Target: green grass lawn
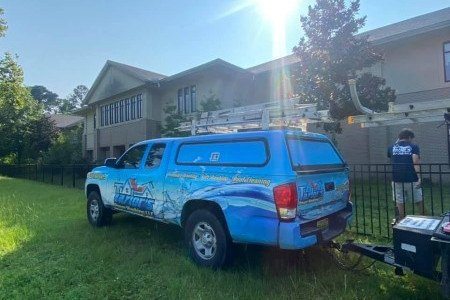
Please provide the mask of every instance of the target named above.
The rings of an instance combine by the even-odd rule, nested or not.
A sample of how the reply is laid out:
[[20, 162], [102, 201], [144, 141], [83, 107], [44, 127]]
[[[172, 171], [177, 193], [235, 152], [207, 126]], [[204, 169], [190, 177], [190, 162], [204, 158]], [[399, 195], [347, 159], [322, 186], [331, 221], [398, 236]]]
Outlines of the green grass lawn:
[[225, 270], [217, 271], [199, 268], [190, 261], [183, 246], [181, 229], [132, 216], [116, 214], [111, 227], [98, 229], [92, 228], [87, 222], [85, 215], [85, 198], [82, 191], [30, 181], [0, 177], [0, 299], [83, 298], [163, 298], [227, 299], [238, 298], [347, 299], [400, 298], [411, 299], [440, 298], [439, 284], [410, 274], [403, 277], [395, 277], [392, 269], [379, 264], [363, 272], [349, 272], [338, 269], [325, 251], [318, 248], [309, 249], [303, 254], [299, 252], [283, 252], [264, 247], [238, 247], [236, 264]]

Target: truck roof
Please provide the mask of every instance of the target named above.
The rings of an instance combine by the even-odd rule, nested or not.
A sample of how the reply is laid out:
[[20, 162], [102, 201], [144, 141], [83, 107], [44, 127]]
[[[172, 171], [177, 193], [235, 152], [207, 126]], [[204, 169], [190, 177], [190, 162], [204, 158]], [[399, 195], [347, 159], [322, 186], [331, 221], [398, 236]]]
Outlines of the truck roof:
[[257, 130], [241, 132], [225, 133], [208, 134], [204, 135], [199, 135], [184, 137], [163, 138], [151, 139], [143, 141], [135, 144], [146, 144], [150, 142], [154, 143], [163, 142], [169, 142], [177, 140], [187, 141], [185, 142], [192, 141], [190, 142], [209, 140], [224, 139], [236, 139], [260, 137], [266, 137], [272, 135], [277, 135], [281, 133], [286, 134], [290, 134], [302, 137], [309, 137], [313, 138], [328, 139], [325, 135], [317, 133], [305, 132], [300, 130], [290, 129], [274, 129], [270, 130]]

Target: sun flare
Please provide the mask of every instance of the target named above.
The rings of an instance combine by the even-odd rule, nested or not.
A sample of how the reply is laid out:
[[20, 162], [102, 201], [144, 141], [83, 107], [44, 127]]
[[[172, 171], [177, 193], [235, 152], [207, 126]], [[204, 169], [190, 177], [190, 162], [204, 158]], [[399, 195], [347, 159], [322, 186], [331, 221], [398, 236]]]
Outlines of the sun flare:
[[254, 5], [264, 20], [270, 23], [272, 34], [272, 39], [273, 47], [272, 51], [274, 57], [278, 57], [286, 55], [286, 25], [289, 18], [293, 16], [297, 12], [300, 0], [252, 0]]
[[285, 21], [291, 14], [295, 12], [298, 5], [299, 0], [254, 0], [254, 2], [263, 17], [275, 24]]
[[244, 10], [253, 10], [260, 16], [260, 20], [252, 20], [261, 24], [261, 28], [269, 28], [272, 35], [272, 54], [273, 58], [277, 58], [287, 54], [286, 35], [286, 30], [287, 24], [293, 17], [298, 16], [300, 5], [304, 0], [242, 0], [234, 2], [233, 6], [219, 15], [217, 19], [221, 19], [237, 13]]

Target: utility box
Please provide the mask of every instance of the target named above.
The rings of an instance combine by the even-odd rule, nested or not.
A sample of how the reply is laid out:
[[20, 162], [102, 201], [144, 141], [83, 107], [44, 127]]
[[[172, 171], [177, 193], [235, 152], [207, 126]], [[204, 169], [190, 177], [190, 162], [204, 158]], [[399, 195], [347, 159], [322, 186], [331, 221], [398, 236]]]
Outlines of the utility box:
[[395, 259], [395, 263], [399, 265], [404, 266], [412, 270], [416, 274], [430, 278], [434, 278], [436, 275], [436, 267], [440, 256], [440, 252], [437, 248], [435, 250], [436, 244], [431, 242], [431, 239], [437, 227], [440, 223], [442, 218], [437, 217], [419, 216], [407, 216], [393, 227], [393, 235]]

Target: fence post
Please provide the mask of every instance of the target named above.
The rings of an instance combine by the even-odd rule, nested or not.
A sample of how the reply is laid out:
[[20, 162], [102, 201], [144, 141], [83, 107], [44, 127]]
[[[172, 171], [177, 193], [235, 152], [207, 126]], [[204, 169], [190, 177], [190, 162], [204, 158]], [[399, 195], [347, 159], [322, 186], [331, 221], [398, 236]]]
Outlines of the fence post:
[[356, 220], [356, 231], [357, 235], [359, 233], [358, 216], [358, 211], [357, 198], [357, 194], [356, 171], [356, 165], [354, 165], [353, 168], [353, 184], [354, 192], [353, 190], [354, 198], [355, 218]]
[[61, 186], [65, 185], [64, 184], [64, 166], [61, 166]]
[[387, 237], [390, 238], [390, 226], [389, 215], [389, 211], [388, 192], [388, 188], [387, 173], [386, 164], [384, 164], [384, 183], [385, 199], [386, 215], [386, 219], [387, 225], [386, 223], [387, 233]]
[[75, 167], [76, 166], [72, 165], [72, 187], [75, 188]]
[[51, 184], [55, 183], [54, 182], [54, 169], [52, 164], [51, 169]]
[[35, 181], [38, 181], [38, 165], [36, 162], [35, 167]]

